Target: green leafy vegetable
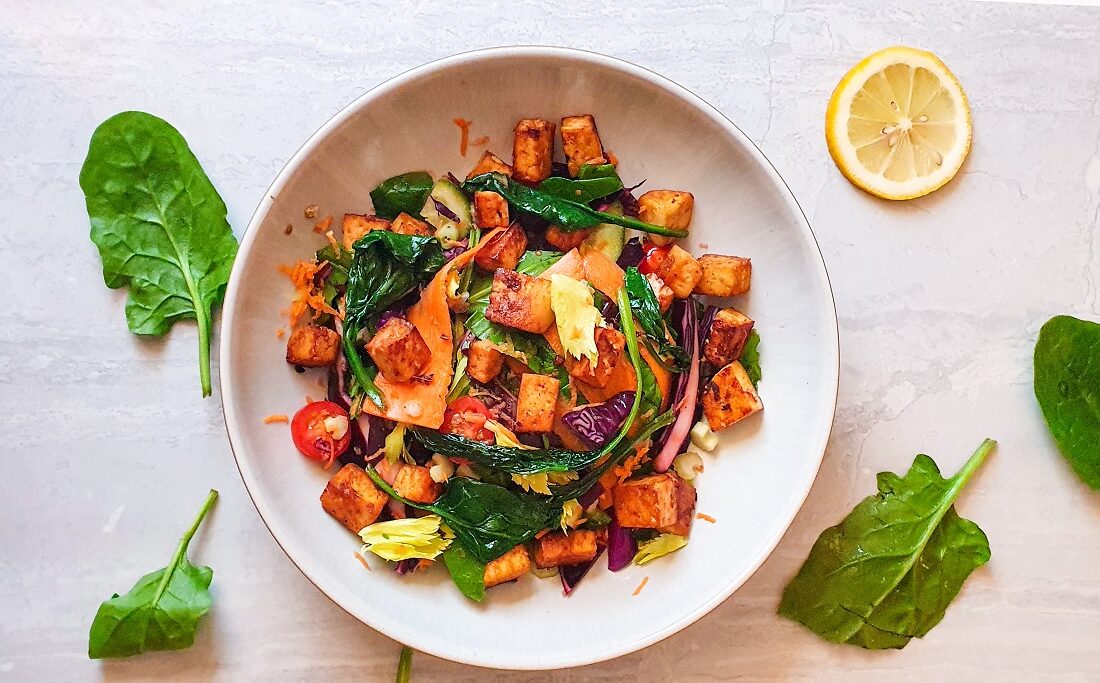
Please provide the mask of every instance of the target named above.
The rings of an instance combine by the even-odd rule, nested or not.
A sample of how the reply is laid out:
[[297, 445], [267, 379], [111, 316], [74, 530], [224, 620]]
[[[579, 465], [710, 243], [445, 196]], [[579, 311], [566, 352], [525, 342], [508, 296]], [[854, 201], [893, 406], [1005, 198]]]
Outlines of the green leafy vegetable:
[[485, 592], [484, 576], [485, 564], [471, 555], [460, 543], [453, 543], [443, 554], [443, 561], [453, 581], [463, 595], [472, 600], [480, 602], [484, 598]]
[[943, 618], [946, 609], [972, 571], [989, 560], [990, 550], [986, 536], [977, 525], [958, 516], [952, 504], [996, 444], [986, 439], [956, 475], [944, 480], [932, 458], [919, 454], [904, 477], [888, 472], [878, 474], [878, 494], [862, 500], [840, 524], [822, 533], [799, 572], [786, 587], [778, 613], [803, 624], [828, 641], [858, 645], [867, 649], [903, 648], [912, 637], [922, 637]]
[[607, 527], [611, 521], [611, 517], [604, 511], [598, 508], [584, 513], [585, 521], [580, 528], [594, 530], [598, 530]]
[[605, 454], [606, 450], [592, 451], [576, 451], [554, 448], [539, 448], [525, 449], [486, 444], [454, 434], [444, 434], [435, 430], [416, 428], [410, 433], [431, 452], [466, 459], [482, 465], [517, 474], [533, 474], [541, 472], [555, 472], [576, 471], [591, 464]]
[[125, 311], [129, 329], [138, 335], [165, 335], [177, 320], [194, 318], [198, 326], [200, 382], [203, 396], [211, 395], [210, 346], [212, 309], [222, 300], [238, 246], [226, 218], [227, 208], [180, 133], [164, 120], [146, 113], [130, 111], [118, 114], [104, 121], [94, 132], [79, 178], [91, 224], [91, 238], [102, 256], [104, 281], [109, 288], [130, 287]]
[[1034, 353], [1034, 391], [1050, 431], [1063, 456], [1081, 479], [1093, 489], [1100, 489], [1100, 383], [1100, 324], [1065, 316], [1057, 316], [1048, 321], [1041, 329]]
[[525, 252], [521, 257], [517, 265], [516, 271], [520, 273], [536, 277], [543, 273], [564, 256], [561, 252], [553, 251], [544, 251], [536, 250]]
[[379, 407], [384, 407], [384, 400], [374, 381], [377, 369], [364, 360], [357, 347], [359, 332], [375, 328], [379, 316], [389, 307], [430, 280], [445, 263], [439, 241], [432, 237], [399, 234], [375, 229], [354, 244], [354, 257], [348, 276], [345, 317], [342, 338], [344, 353], [355, 381], [352, 386], [352, 396], [363, 393]]
[[682, 370], [690, 364], [691, 360], [685, 349], [670, 340], [665, 321], [660, 309], [659, 303], [651, 286], [635, 267], [630, 267], [625, 272], [624, 285], [630, 297], [631, 309], [638, 324], [648, 339], [652, 341], [660, 354], [671, 356], [675, 364], [675, 369]]
[[587, 204], [596, 199], [609, 196], [623, 189], [623, 183], [616, 174], [611, 176], [598, 176], [585, 179], [573, 179], [558, 177], [550, 177], [539, 184], [538, 190], [547, 194], [580, 203]]
[[189, 543], [218, 496], [216, 490], [211, 490], [193, 523], [181, 540], [171, 560], [166, 567], [141, 578], [128, 593], [122, 596], [116, 594], [100, 605], [90, 628], [88, 655], [93, 659], [133, 656], [149, 650], [177, 650], [191, 646], [201, 618], [210, 609], [212, 601], [208, 591], [213, 572], [210, 567], [195, 567], [187, 561], [186, 553]]
[[398, 666], [395, 679], [396, 683], [411, 683], [411, 674], [413, 650], [407, 646], [403, 646], [400, 653]]
[[681, 238], [687, 236], [687, 231], [674, 229], [647, 223], [633, 218], [595, 210], [583, 203], [561, 198], [517, 183], [511, 183], [506, 175], [496, 173], [486, 173], [465, 181], [464, 188], [467, 192], [482, 191], [492, 191], [501, 195], [518, 211], [538, 216], [567, 232], [595, 227], [603, 223], [609, 223], [649, 233]]
[[579, 167], [576, 178], [580, 180], [585, 180], [610, 177], [617, 178], [619, 177], [615, 166], [609, 163], [596, 165], [588, 164], [583, 164]]
[[403, 212], [417, 218], [421, 218], [421, 211], [433, 186], [432, 176], [425, 172], [409, 172], [395, 176], [384, 181], [370, 192], [375, 212], [379, 216], [391, 221]]
[[747, 374], [752, 382], [754, 387], [758, 385], [762, 378], [759, 349], [760, 337], [754, 328], [747, 339], [741, 355], [740, 362], [745, 369]]

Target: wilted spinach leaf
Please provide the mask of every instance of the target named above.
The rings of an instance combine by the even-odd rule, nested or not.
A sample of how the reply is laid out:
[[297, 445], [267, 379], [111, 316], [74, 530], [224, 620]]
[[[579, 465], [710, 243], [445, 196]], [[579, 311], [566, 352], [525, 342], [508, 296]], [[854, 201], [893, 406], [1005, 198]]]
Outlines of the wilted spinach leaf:
[[558, 177], [550, 177], [538, 184], [538, 191], [572, 201], [586, 204], [594, 200], [614, 194], [623, 188], [623, 183], [616, 174], [608, 176], [596, 176], [585, 179], [573, 179]]
[[603, 455], [601, 451], [577, 451], [553, 448], [524, 449], [486, 444], [454, 434], [444, 434], [434, 429], [412, 429], [412, 436], [431, 452], [447, 456], [467, 459], [479, 464], [518, 474], [533, 474], [541, 472], [556, 472], [575, 471], [589, 465]]
[[655, 344], [658, 352], [670, 356], [675, 364], [675, 369], [684, 370], [692, 360], [684, 348], [669, 340], [666, 324], [653, 289], [636, 268], [631, 267], [625, 271], [624, 285], [630, 296], [631, 308], [638, 325], [649, 339]]
[[442, 555], [443, 561], [454, 583], [467, 598], [480, 602], [485, 596], [484, 572], [486, 563], [477, 559], [458, 542], [452, 542]]
[[433, 180], [430, 174], [423, 172], [409, 172], [395, 176], [384, 181], [371, 191], [370, 195], [376, 215], [391, 221], [403, 212], [417, 218], [421, 218], [421, 211], [433, 186]]
[[754, 386], [758, 385], [762, 378], [759, 349], [760, 336], [754, 328], [745, 343], [740, 360], [741, 363]]

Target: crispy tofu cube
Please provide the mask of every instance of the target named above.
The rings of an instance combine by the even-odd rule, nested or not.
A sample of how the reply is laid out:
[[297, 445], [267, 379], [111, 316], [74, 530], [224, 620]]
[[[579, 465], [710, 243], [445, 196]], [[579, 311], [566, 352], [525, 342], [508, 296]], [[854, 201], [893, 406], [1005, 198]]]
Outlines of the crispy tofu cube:
[[591, 530], [575, 530], [567, 534], [559, 532], [551, 532], [544, 535], [536, 541], [535, 556], [536, 565], [542, 569], [583, 563], [594, 559], [598, 549], [596, 532]]
[[555, 321], [550, 299], [550, 280], [528, 276], [509, 270], [499, 269], [495, 272], [491, 289], [489, 302], [484, 317], [493, 322], [529, 332], [540, 334], [548, 330]]
[[742, 294], [749, 291], [751, 283], [751, 260], [746, 258], [708, 254], [700, 257], [701, 276], [695, 286], [695, 293], [702, 295], [721, 297], [729, 297]]
[[668, 286], [661, 277], [653, 273], [649, 273], [644, 275], [655, 295], [662, 313], [667, 312], [671, 305], [674, 297], [674, 292]]
[[623, 527], [656, 529], [661, 532], [685, 536], [689, 533], [696, 503], [696, 489], [671, 471], [624, 482], [613, 488], [615, 518]]
[[[676, 229], [685, 230], [689, 228], [693, 214], [694, 198], [692, 194], [687, 192], [668, 190], [651, 190], [641, 195], [638, 199], [638, 215], [640, 220], [662, 226]], [[674, 242], [675, 238], [657, 235], [649, 235], [648, 239], [657, 244], [668, 244]]]
[[431, 236], [431, 231], [430, 226], [425, 222], [417, 219], [402, 211], [393, 221], [391, 225], [392, 231], [398, 234], [421, 236]]
[[323, 509], [355, 534], [375, 521], [381, 513], [388, 499], [387, 495], [379, 489], [361, 467], [354, 464], [347, 464], [332, 476], [320, 497]]
[[521, 378], [517, 399], [516, 420], [516, 432], [548, 432], [552, 430], [560, 381], [556, 378], [544, 375], [525, 373]]
[[484, 570], [484, 583], [487, 588], [518, 579], [530, 570], [531, 564], [527, 549], [522, 545], [518, 545], [500, 557], [487, 563]]
[[[476, 265], [486, 271], [494, 272], [498, 269], [512, 270], [516, 268], [521, 257], [527, 248], [527, 239], [526, 234], [522, 227], [517, 224], [510, 227], [492, 237], [489, 242], [481, 246], [474, 258]], [[484, 193], [489, 194], [500, 197], [494, 193]]]
[[391, 226], [390, 222], [372, 215], [345, 214], [342, 223], [342, 241], [345, 248], [351, 249], [354, 243], [373, 230], [389, 230]]
[[593, 229], [584, 229], [570, 232], [566, 232], [556, 225], [550, 225], [546, 231], [545, 236], [547, 242], [558, 249], [563, 252], [567, 252], [578, 247], [593, 231]]
[[712, 431], [719, 431], [763, 409], [762, 403], [746, 371], [740, 362], [734, 361], [721, 369], [704, 388], [702, 397], [703, 411]]
[[341, 338], [339, 334], [333, 330], [326, 327], [314, 325], [306, 325], [294, 329], [288, 338], [286, 356], [287, 363], [307, 367], [322, 367], [334, 364], [338, 356]]
[[512, 176], [512, 167], [504, 162], [490, 151], [485, 151], [477, 163], [466, 176], [467, 180], [481, 174], [492, 172], [501, 173], [508, 176]]
[[516, 179], [530, 183], [538, 183], [551, 175], [554, 146], [555, 123], [540, 119], [522, 119], [516, 123], [514, 131], [513, 162], [513, 175]]
[[655, 272], [672, 291], [675, 297], [683, 299], [691, 295], [702, 275], [702, 269], [698, 261], [686, 251], [677, 245], [671, 245], [660, 264], [655, 268]]
[[407, 320], [395, 317], [388, 320], [378, 331], [366, 346], [367, 351], [383, 376], [394, 382], [407, 382], [421, 373], [431, 361], [431, 352], [417, 328]]
[[478, 340], [471, 343], [467, 353], [468, 359], [466, 372], [473, 379], [482, 383], [489, 383], [500, 373], [504, 364], [504, 356], [490, 341]]
[[563, 118], [560, 126], [563, 148], [567, 160], [570, 175], [575, 177], [581, 166], [586, 164], [595, 165], [603, 164], [607, 162], [593, 116], [588, 114], [579, 116], [568, 116]]
[[508, 204], [504, 198], [497, 193], [489, 191], [479, 191], [474, 193], [474, 222], [480, 228], [486, 229], [507, 227], [510, 222]]
[[746, 342], [753, 327], [754, 321], [733, 308], [725, 308], [719, 310], [714, 319], [703, 348], [703, 355], [706, 360], [717, 367], [721, 368], [732, 362], [740, 359]]
[[611, 328], [597, 327], [595, 331], [595, 340], [598, 353], [595, 368], [587, 357], [576, 359], [570, 353], [565, 353], [565, 367], [571, 376], [585, 383], [601, 388], [606, 387], [612, 373], [622, 354], [626, 344], [626, 337], [620, 332]]
[[429, 467], [402, 464], [397, 472], [392, 485], [395, 491], [402, 497], [410, 501], [420, 503], [430, 503], [436, 500], [441, 493], [443, 488], [441, 484], [432, 480]]

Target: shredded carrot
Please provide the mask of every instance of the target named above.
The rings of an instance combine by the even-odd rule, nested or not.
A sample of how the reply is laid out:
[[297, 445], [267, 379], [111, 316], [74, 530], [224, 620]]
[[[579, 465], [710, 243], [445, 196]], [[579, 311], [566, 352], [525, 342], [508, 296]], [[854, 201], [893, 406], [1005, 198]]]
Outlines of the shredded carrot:
[[461, 130], [460, 147], [460, 156], [466, 157], [469, 139], [469, 129], [473, 122], [460, 117], [452, 120]]
[[434, 564], [433, 560], [421, 558], [414, 569], [414, 572], [424, 570], [430, 568]]
[[280, 339], [284, 338], [285, 334], [285, 329], [280, 327], [276, 331], [276, 336], [279, 340]]
[[284, 414], [273, 414], [265, 417], [263, 421], [265, 424], [280, 423], [289, 423], [289, 417]]
[[314, 311], [312, 316], [315, 320], [322, 312], [339, 317], [339, 312], [327, 303], [322, 292], [316, 285], [315, 277], [321, 269], [322, 265], [314, 261], [301, 260], [292, 266], [280, 265], [278, 269], [290, 279], [296, 291], [287, 313], [292, 325], [309, 311]]
[[470, 144], [474, 146], [483, 146], [489, 143], [489, 136], [481, 136], [471, 141]]
[[632, 596], [637, 596], [641, 592], [648, 582], [649, 578], [648, 576], [645, 576], [635, 590], [633, 591]]
[[360, 553], [356, 552], [354, 555], [359, 562], [363, 565], [363, 567], [369, 571], [371, 569], [367, 561]]
[[702, 513], [697, 513], [696, 518], [702, 520], [706, 521], [710, 523], [716, 523], [717, 520], [713, 517], [709, 515]]
[[314, 231], [319, 234], [323, 234], [330, 230], [332, 224], [334, 219], [333, 215], [329, 215], [313, 226]]
[[619, 161], [615, 154], [612, 151], [608, 150], [605, 155], [607, 158], [609, 163], [614, 166], [618, 166]]

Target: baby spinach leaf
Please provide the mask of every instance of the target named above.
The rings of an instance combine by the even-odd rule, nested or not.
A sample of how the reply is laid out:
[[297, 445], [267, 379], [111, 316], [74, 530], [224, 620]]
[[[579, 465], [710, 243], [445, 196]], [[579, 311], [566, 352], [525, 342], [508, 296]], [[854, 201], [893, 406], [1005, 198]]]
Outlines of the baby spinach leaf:
[[537, 250], [525, 252], [521, 257], [515, 270], [520, 273], [532, 276], [539, 276], [562, 258], [563, 253], [555, 251], [542, 251]]
[[1081, 479], [1093, 489], [1100, 489], [1100, 383], [1100, 324], [1065, 316], [1057, 316], [1048, 321], [1041, 329], [1034, 353], [1034, 391], [1048, 427], [1063, 456]]
[[492, 191], [502, 195], [517, 211], [538, 216], [568, 232], [595, 227], [603, 223], [609, 223], [649, 233], [681, 238], [687, 236], [687, 231], [650, 224], [630, 217], [595, 210], [583, 203], [563, 198], [517, 183], [510, 182], [507, 176], [497, 173], [486, 173], [466, 181], [462, 187], [468, 192], [481, 191]]
[[860, 502], [840, 524], [823, 531], [798, 573], [785, 588], [778, 613], [803, 624], [828, 641], [858, 645], [867, 649], [903, 648], [912, 637], [922, 637], [941, 621], [947, 608], [971, 572], [991, 558], [987, 538], [977, 525], [958, 516], [952, 504], [996, 444], [987, 438], [955, 476], [944, 480], [932, 458], [919, 454], [904, 477], [886, 471], [878, 475], [879, 493]]
[[217, 491], [211, 490], [192, 525], [182, 538], [171, 560], [166, 567], [141, 578], [126, 595], [115, 594], [101, 605], [90, 628], [88, 654], [91, 659], [132, 656], [150, 650], [176, 650], [191, 646], [201, 618], [211, 607], [212, 602], [208, 589], [214, 572], [208, 567], [195, 567], [187, 560], [186, 551], [193, 536], [218, 496]]
[[614, 194], [623, 188], [623, 183], [616, 174], [609, 176], [598, 176], [585, 179], [574, 179], [559, 177], [550, 177], [538, 184], [538, 190], [547, 194], [576, 202], [587, 204], [594, 200]]
[[376, 215], [391, 221], [403, 212], [417, 218], [421, 218], [421, 211], [433, 186], [433, 180], [430, 174], [423, 172], [409, 172], [395, 176], [384, 181], [371, 191], [370, 195]]
[[618, 178], [617, 170], [614, 165], [609, 163], [596, 165], [588, 164], [582, 164], [579, 168], [577, 174], [577, 179], [584, 180], [599, 178], [610, 177]]
[[129, 329], [136, 334], [164, 336], [177, 320], [195, 318], [198, 327], [200, 384], [203, 396], [211, 395], [210, 346], [212, 309], [222, 300], [238, 245], [226, 218], [227, 208], [180, 133], [164, 120], [146, 113], [131, 111], [118, 114], [104, 121], [94, 132], [79, 178], [91, 224], [91, 238], [102, 256], [104, 281], [109, 288], [130, 287], [125, 311]]
[[752, 382], [754, 387], [758, 385], [762, 378], [759, 349], [760, 337], [757, 331], [753, 328], [743, 348], [741, 358], [739, 359], [747, 374]]
[[477, 559], [458, 542], [453, 542], [442, 554], [443, 561], [454, 583], [467, 598], [479, 602], [483, 599], [485, 594], [484, 573], [486, 563], [482, 562]]
[[671, 341], [668, 336], [666, 324], [656, 296], [648, 282], [635, 267], [630, 267], [625, 271], [624, 284], [630, 297], [631, 309], [640, 328], [656, 347], [659, 353], [671, 356], [675, 365], [674, 370], [683, 370], [691, 363], [690, 356], [684, 348]]
[[446, 434], [430, 429], [413, 429], [411, 435], [431, 452], [447, 456], [467, 459], [479, 464], [518, 474], [533, 474], [541, 472], [556, 472], [575, 471], [587, 466], [602, 456], [602, 451], [574, 451], [565, 449], [549, 448], [525, 449], [487, 444], [469, 439], [455, 434]]

